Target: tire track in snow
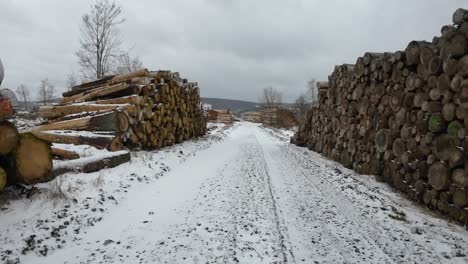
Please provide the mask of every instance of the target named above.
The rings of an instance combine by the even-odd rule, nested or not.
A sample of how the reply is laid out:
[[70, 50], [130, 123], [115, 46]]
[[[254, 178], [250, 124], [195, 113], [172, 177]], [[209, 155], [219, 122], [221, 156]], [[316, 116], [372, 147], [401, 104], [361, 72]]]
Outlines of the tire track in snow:
[[[259, 137], [263, 139], [262, 145], [266, 154], [266, 158], [278, 172], [275, 175], [275, 186], [282, 191], [282, 201], [289, 198], [289, 203], [281, 203], [282, 210], [290, 206], [289, 214], [293, 214], [301, 208], [313, 208], [310, 212], [302, 215], [304, 221], [289, 221], [289, 227], [298, 226], [297, 229], [314, 234], [318, 234], [322, 239], [318, 246], [328, 246], [335, 247], [344, 258], [337, 256], [328, 256], [328, 258], [320, 259], [320, 263], [331, 263], [347, 261], [355, 263], [372, 261], [382, 263], [417, 263], [421, 262], [462, 263], [466, 260], [466, 253], [457, 248], [457, 244], [463, 243], [463, 239], [455, 236], [445, 234], [436, 238], [444, 241], [434, 241], [430, 234], [417, 235], [410, 231], [411, 224], [390, 219], [388, 207], [397, 208], [401, 206], [384, 197], [350, 175], [344, 175], [337, 165], [331, 166], [332, 162], [326, 160], [316, 154], [297, 147], [282, 143], [265, 131], [261, 131]], [[451, 254], [437, 254], [438, 247], [430, 244], [433, 242], [444, 247], [451, 243], [452, 250]], [[305, 224], [310, 218], [322, 224], [319, 232], [312, 232], [316, 227]], [[277, 184], [288, 183], [293, 187], [292, 191], [281, 189]], [[434, 233], [437, 229], [430, 230], [430, 223], [427, 232]], [[356, 245], [360, 252], [353, 252]], [[462, 258], [453, 258], [459, 254]], [[308, 260], [314, 259], [313, 255]], [[302, 244], [296, 241], [296, 245]], [[308, 245], [313, 252], [312, 246]]]

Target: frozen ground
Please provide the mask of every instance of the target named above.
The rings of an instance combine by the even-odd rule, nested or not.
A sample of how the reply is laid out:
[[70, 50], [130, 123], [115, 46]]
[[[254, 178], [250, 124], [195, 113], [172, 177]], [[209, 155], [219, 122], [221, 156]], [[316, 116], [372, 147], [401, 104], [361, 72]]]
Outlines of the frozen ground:
[[100, 173], [86, 174], [67, 174], [51, 183], [38, 186], [38, 190], [19, 193], [12, 190], [2, 198], [0, 221], [1, 262], [42, 263], [468, 263], [468, 232], [461, 227], [449, 223], [414, 205], [382, 184], [367, 176], [359, 176], [305, 149], [288, 144], [288, 132], [264, 128], [255, 124], [241, 123], [227, 129], [220, 125], [206, 137], [157, 152], [139, 152], [132, 155], [132, 162]]

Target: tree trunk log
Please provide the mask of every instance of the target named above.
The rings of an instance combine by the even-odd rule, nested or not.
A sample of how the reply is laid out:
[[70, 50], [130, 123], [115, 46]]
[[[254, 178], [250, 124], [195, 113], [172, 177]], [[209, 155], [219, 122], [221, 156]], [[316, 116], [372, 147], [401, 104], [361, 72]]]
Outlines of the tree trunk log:
[[109, 147], [112, 141], [113, 137], [104, 136], [97, 134], [94, 136], [69, 135], [63, 134], [57, 134], [39, 131], [31, 131], [35, 136], [51, 143], [71, 144], [78, 145], [89, 145], [99, 149], [104, 149]]
[[33, 128], [32, 131], [57, 130], [76, 130], [99, 131], [106, 131], [125, 132], [128, 130], [129, 126], [128, 116], [124, 112], [118, 111], [113, 111], [111, 112], [105, 113], [94, 116], [83, 118], [70, 120], [49, 124], [38, 126]]
[[17, 129], [13, 123], [6, 121], [1, 121], [0, 124], [0, 155], [6, 155], [13, 151], [16, 147], [18, 144], [19, 138], [19, 134]]
[[57, 166], [52, 173], [55, 177], [62, 174], [70, 172], [77, 172], [90, 173], [95, 172], [101, 170], [105, 168], [112, 168], [124, 163], [130, 161], [131, 157], [129, 152], [123, 151], [119, 151], [106, 156], [100, 157], [95, 157], [83, 158], [76, 160], [70, 161], [62, 165]]
[[58, 148], [52, 147], [52, 156], [61, 159], [71, 160], [80, 158], [80, 156], [75, 152], [62, 149]]
[[451, 177], [449, 168], [443, 163], [441, 162], [436, 162], [430, 166], [428, 173], [429, 184], [436, 190], [439, 191], [448, 189], [448, 188], [450, 184], [450, 179]]

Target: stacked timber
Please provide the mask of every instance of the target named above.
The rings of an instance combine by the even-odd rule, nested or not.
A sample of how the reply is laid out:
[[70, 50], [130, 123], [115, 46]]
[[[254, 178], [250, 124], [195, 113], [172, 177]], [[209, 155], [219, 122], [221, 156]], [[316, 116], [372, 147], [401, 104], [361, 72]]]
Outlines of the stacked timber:
[[441, 27], [441, 36], [435, 37], [431, 42], [421, 41], [411, 41], [404, 51], [376, 53], [368, 52], [358, 59], [354, 65], [347, 64], [336, 66], [328, 81], [318, 83], [320, 98], [319, 105], [308, 112], [306, 119], [300, 126], [299, 130], [291, 140], [295, 144], [307, 147], [360, 173], [377, 175], [377, 179], [387, 182], [413, 199], [462, 223], [468, 223], [468, 123], [468, 10], [458, 9], [453, 16], [453, 25]]
[[232, 113], [229, 109], [225, 110], [213, 109], [208, 111], [207, 112], [207, 117], [208, 121], [215, 122], [230, 124], [234, 122], [234, 117]]
[[242, 115], [242, 119], [249, 122], [256, 123], [262, 123], [263, 117], [263, 113], [258, 111], [249, 111], [251, 112], [247, 112]]
[[[178, 73], [167, 71], [150, 71], [143, 69], [138, 71], [119, 75], [105, 77], [96, 81], [86, 83], [73, 87], [71, 91], [64, 93], [59, 105], [39, 107], [39, 116], [49, 119], [47, 123], [33, 128], [33, 132], [36, 136], [53, 143], [88, 144], [101, 148], [107, 148], [111, 150], [120, 150], [123, 146], [134, 149], [156, 149], [171, 145], [195, 137], [204, 135], [206, 131], [206, 122], [201, 107], [198, 84], [181, 78]], [[58, 134], [51, 131], [65, 131], [86, 131], [95, 133], [94, 135], [83, 136], [78, 133]], [[96, 133], [113, 134], [112, 138], [105, 136], [100, 136]]]
[[297, 125], [297, 121], [295, 116], [293, 112], [287, 109], [279, 107], [270, 107], [255, 111], [247, 112], [242, 115], [242, 118], [247, 121], [257, 123], [261, 123], [269, 126], [285, 128], [289, 128], [293, 127]]
[[53, 151], [49, 142], [40, 139], [30, 133], [20, 134], [15, 126], [11, 123], [7, 121], [0, 121], [0, 192], [8, 185], [17, 183], [28, 184], [43, 182], [50, 180], [52, 168], [52, 155]]

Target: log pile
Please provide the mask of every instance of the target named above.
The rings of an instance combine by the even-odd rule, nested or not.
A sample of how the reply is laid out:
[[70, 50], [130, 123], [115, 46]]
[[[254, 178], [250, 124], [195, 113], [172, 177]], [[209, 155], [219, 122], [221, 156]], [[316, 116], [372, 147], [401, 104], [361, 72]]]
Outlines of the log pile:
[[272, 107], [270, 108], [265, 108], [261, 110], [248, 112], [244, 113], [241, 117], [246, 121], [256, 123], [261, 123], [269, 126], [285, 128], [289, 128], [293, 127], [297, 125], [297, 121], [295, 117], [293, 112], [283, 108], [277, 107]]
[[207, 111], [207, 120], [212, 122], [216, 122], [230, 124], [234, 122], [234, 117], [232, 113], [229, 109], [225, 110], [221, 110], [213, 109]]
[[30, 133], [26, 133], [20, 134], [15, 126], [11, 123], [7, 121], [0, 121], [0, 192], [8, 185], [17, 183], [28, 184], [43, 182], [50, 180], [52, 168], [52, 151], [51, 144], [46, 141], [40, 139]]
[[362, 174], [373, 174], [378, 179], [387, 182], [413, 199], [462, 223], [468, 223], [468, 163], [466, 159], [468, 155], [468, 114], [468, 10], [458, 9], [453, 16], [453, 25], [441, 27], [441, 36], [435, 37], [431, 42], [421, 41], [411, 41], [404, 51], [378, 53], [368, 52], [358, 59], [354, 65], [347, 64], [336, 66], [328, 81], [318, 83], [320, 98], [320, 104], [308, 112], [306, 119], [300, 126], [299, 130], [291, 140], [295, 144], [305, 146]]
[[[108, 76], [96, 81], [81, 84], [64, 93], [59, 105], [39, 107], [39, 116], [49, 119], [47, 123], [33, 128], [33, 133], [44, 140], [55, 143], [87, 144], [112, 150], [120, 150], [123, 146], [133, 149], [157, 149], [206, 134], [206, 122], [201, 109], [198, 84], [181, 78], [178, 73], [167, 71], [149, 71], [144, 69], [138, 71], [120, 75]], [[94, 136], [89, 137], [81, 136], [71, 133], [70, 135], [51, 133], [58, 130], [101, 132], [111, 133], [114, 138]]]
[[263, 113], [258, 111], [249, 111], [251, 112], [247, 112], [242, 115], [242, 119], [249, 122], [256, 123], [262, 123], [263, 117]]

